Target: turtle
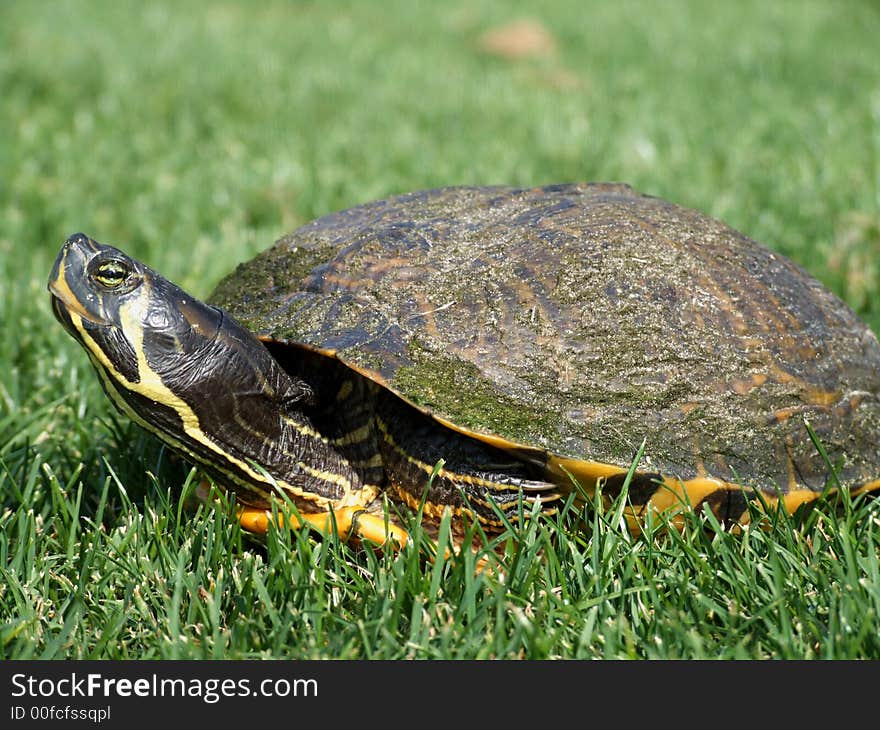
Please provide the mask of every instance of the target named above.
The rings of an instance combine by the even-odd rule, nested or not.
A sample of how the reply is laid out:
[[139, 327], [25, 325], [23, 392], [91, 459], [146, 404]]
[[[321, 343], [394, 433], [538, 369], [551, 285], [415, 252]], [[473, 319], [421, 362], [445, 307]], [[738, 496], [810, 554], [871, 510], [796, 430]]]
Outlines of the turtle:
[[415, 510], [434, 525], [447, 515], [459, 535], [475, 524], [491, 535], [524, 516], [553, 512], [570, 500], [613, 499], [625, 489], [627, 521], [636, 530], [652, 515], [677, 520], [686, 511], [710, 509], [723, 527], [748, 525], [754, 512], [777, 508], [792, 512], [830, 492], [868, 493], [880, 489], [880, 343], [848, 306], [794, 262], [714, 218], [617, 183], [570, 183], [532, 187], [452, 186], [404, 194], [329, 214], [300, 227], [227, 275], [203, 303], [120, 250], [76, 233], [64, 243], [50, 276], [51, 305], [58, 320], [86, 350], [112, 404], [195, 464], [235, 497], [242, 527], [264, 533], [273, 519], [272, 501], [283, 496], [294, 508], [287, 521], [380, 544], [402, 545], [411, 539], [404, 515]]

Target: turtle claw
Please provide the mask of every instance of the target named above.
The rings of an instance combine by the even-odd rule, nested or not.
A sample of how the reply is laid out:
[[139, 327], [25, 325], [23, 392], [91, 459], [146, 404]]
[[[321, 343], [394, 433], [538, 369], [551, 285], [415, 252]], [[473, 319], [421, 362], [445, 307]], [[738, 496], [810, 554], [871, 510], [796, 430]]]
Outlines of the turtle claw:
[[550, 482], [535, 480], [524, 480], [520, 481], [517, 481], [517, 486], [524, 491], [529, 492], [536, 492], [556, 489], [556, 485]]

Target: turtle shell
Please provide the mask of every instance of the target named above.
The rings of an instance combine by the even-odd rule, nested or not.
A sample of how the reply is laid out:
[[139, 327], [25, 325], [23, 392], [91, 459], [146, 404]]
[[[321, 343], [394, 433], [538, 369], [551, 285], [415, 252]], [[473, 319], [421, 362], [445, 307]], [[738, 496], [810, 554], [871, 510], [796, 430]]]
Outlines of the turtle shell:
[[[306, 344], [327, 351], [457, 428], [540, 449], [567, 464], [590, 463], [625, 470], [644, 439], [643, 469], [682, 481], [706, 477], [783, 494], [801, 490], [822, 491], [832, 478], [849, 489], [876, 483], [880, 473], [880, 346], [876, 337], [846, 305], [794, 263], [715, 219], [617, 184], [569, 184], [525, 189], [506, 187], [455, 187], [418, 192], [362, 205], [315, 220], [282, 239], [221, 282], [211, 299], [265, 339]], [[821, 455], [810, 429], [827, 454]]]

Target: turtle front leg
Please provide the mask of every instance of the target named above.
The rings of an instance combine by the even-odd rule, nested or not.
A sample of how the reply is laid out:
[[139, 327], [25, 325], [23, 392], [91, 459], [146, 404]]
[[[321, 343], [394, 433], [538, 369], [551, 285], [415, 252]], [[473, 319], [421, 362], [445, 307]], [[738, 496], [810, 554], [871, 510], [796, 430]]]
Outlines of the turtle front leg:
[[[407, 531], [380, 516], [370, 513], [364, 506], [351, 506], [317, 513], [290, 514], [287, 525], [294, 530], [308, 525], [325, 534], [331, 534], [334, 530], [342, 540], [351, 536], [379, 545], [389, 543], [399, 550], [411, 541]], [[243, 529], [254, 534], [265, 534], [268, 530], [272, 517], [272, 510], [239, 505], [237, 512], [239, 522]], [[285, 519], [279, 514], [279, 527]]]
[[[368, 510], [365, 506], [357, 505], [319, 512], [290, 514], [287, 524], [292, 529], [299, 529], [307, 525], [326, 535], [335, 531], [342, 540], [352, 537], [379, 545], [390, 544], [396, 549], [400, 549], [412, 541], [409, 533], [403, 528]], [[272, 510], [246, 505], [238, 502], [236, 506], [236, 516], [243, 530], [257, 535], [265, 535], [272, 520]], [[195, 493], [198, 500], [204, 504], [209, 504], [212, 499], [211, 485], [204, 479], [196, 489]], [[278, 526], [284, 525], [284, 517], [278, 513]]]

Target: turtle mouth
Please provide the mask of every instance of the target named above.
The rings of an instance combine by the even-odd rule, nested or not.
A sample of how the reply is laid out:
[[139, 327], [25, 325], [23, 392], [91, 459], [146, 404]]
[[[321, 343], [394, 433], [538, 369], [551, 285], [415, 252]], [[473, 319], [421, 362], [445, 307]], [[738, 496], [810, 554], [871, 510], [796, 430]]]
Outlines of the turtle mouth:
[[71, 334], [75, 334], [75, 328], [73, 325], [69, 311], [60, 298], [53, 293], [50, 296], [50, 304], [53, 314], [58, 322], [62, 325], [67, 332]]
[[82, 319], [101, 326], [108, 326], [112, 323], [88, 311], [65, 283], [58, 284], [56, 279], [49, 282], [50, 302], [54, 315], [66, 327], [72, 324], [71, 315], [75, 314]]
[[[69, 334], [78, 340], [82, 340], [80, 329], [87, 326], [93, 325], [99, 327], [105, 327], [110, 325], [110, 323], [103, 321], [84, 311], [81, 306], [69, 306], [68, 303], [58, 296], [53, 293], [50, 296], [50, 304], [53, 314], [56, 319]], [[78, 317], [78, 323], [73, 319]], [[87, 321], [90, 325], [84, 325]]]

